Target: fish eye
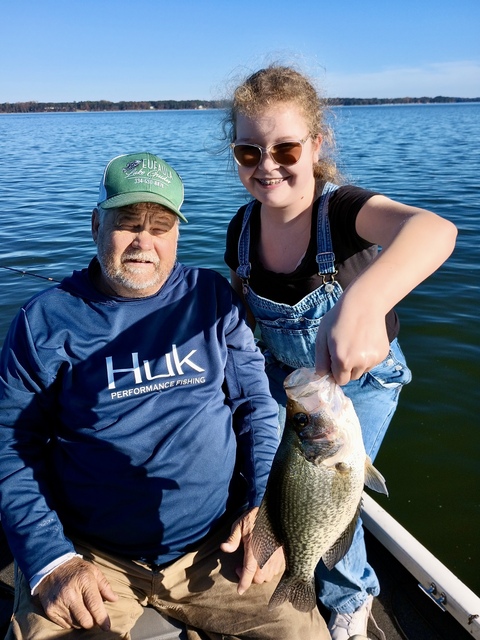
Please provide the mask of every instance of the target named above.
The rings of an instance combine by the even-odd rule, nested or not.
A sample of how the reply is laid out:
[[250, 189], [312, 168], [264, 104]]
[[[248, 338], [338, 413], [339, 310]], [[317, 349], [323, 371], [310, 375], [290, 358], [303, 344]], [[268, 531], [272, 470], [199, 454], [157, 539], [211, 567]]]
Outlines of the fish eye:
[[302, 412], [299, 412], [293, 416], [293, 420], [296, 426], [299, 427], [305, 427], [308, 423], [308, 415]]

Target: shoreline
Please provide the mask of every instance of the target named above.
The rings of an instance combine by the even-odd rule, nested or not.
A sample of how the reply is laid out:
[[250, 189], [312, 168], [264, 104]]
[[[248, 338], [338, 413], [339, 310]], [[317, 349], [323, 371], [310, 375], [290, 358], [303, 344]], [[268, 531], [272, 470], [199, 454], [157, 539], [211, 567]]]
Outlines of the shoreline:
[[[153, 101], [127, 101], [113, 102], [102, 100], [93, 100], [91, 101], [56, 102], [45, 102], [29, 101], [10, 103], [0, 103], [0, 113], [77, 113], [137, 111], [169, 111], [176, 110], [187, 111], [196, 110], [200, 111], [213, 109], [218, 110], [227, 109], [229, 105], [228, 101], [213, 101], [191, 100], [177, 101], [173, 100]], [[442, 104], [455, 104], [476, 103], [480, 102], [480, 97], [470, 98], [438, 96], [432, 98], [428, 97], [413, 98], [409, 97], [399, 98], [329, 98], [324, 101], [328, 107], [347, 106], [384, 106]]]

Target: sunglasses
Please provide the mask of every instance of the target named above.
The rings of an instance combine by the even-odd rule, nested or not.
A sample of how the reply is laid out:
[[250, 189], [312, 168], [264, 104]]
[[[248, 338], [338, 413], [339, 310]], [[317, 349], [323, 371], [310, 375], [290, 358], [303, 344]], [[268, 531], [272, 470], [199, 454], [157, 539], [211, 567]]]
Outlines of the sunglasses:
[[266, 148], [256, 144], [236, 143], [230, 143], [235, 161], [240, 166], [248, 168], [254, 168], [262, 161], [263, 154], [267, 154], [276, 164], [286, 166], [291, 166], [297, 163], [301, 157], [304, 143], [311, 137], [309, 135], [302, 140], [296, 141], [289, 141], [273, 144]]

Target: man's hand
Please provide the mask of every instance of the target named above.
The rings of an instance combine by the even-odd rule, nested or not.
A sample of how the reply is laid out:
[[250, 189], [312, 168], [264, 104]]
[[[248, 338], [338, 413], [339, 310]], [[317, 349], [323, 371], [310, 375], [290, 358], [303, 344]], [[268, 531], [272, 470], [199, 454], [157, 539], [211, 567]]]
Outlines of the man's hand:
[[105, 631], [110, 630], [110, 620], [104, 605], [104, 600], [113, 602], [118, 599], [107, 580], [100, 570], [92, 564], [79, 558], [73, 558], [57, 568], [40, 582], [37, 591], [40, 601], [48, 618], [64, 629], [75, 628], [91, 629], [95, 624]]
[[272, 581], [273, 577], [283, 571], [285, 566], [283, 548], [279, 547], [272, 555], [263, 568], [260, 568], [253, 554], [251, 546], [251, 536], [256, 517], [258, 510], [257, 506], [241, 516], [233, 525], [230, 536], [221, 546], [222, 551], [229, 553], [236, 551], [242, 542], [244, 547], [244, 555], [243, 566], [237, 568], [237, 574], [239, 578], [239, 582], [237, 590], [240, 595], [246, 592], [252, 583], [259, 584]]

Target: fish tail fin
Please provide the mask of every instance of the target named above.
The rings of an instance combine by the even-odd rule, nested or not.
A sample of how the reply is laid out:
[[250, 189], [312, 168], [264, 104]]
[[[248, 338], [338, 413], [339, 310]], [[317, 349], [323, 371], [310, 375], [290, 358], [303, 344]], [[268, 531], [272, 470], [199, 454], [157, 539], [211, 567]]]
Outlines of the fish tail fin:
[[302, 612], [308, 612], [315, 608], [316, 604], [316, 597], [314, 580], [313, 575], [310, 580], [306, 580], [293, 576], [286, 576], [284, 574], [271, 597], [268, 607], [269, 611], [273, 609], [287, 601], [291, 602], [294, 608]]
[[380, 493], [382, 493], [388, 496], [388, 492], [385, 480], [381, 473], [374, 467], [369, 457], [367, 455], [365, 463], [365, 484], [367, 487]]

